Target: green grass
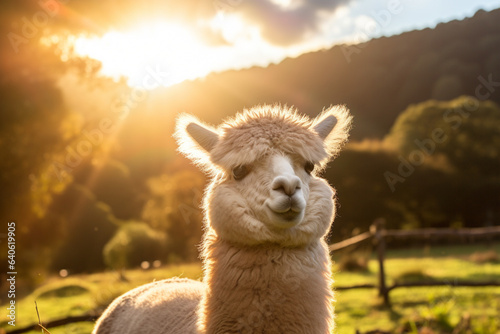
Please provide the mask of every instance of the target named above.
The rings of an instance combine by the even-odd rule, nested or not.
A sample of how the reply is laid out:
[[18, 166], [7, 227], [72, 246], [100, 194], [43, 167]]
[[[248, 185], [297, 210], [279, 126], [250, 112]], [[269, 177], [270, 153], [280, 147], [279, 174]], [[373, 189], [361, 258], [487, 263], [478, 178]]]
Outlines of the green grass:
[[[69, 316], [81, 315], [94, 310], [102, 311], [112, 300], [124, 292], [143, 284], [170, 277], [188, 277], [196, 279], [201, 278], [202, 274], [200, 264], [187, 264], [171, 266], [147, 271], [138, 269], [126, 271], [127, 282], [120, 281], [118, 273], [112, 272], [107, 272], [88, 275], [76, 275], [66, 278], [54, 277], [27, 296], [20, 300], [16, 300], [16, 328], [24, 327], [38, 322], [34, 304], [36, 300], [41, 320], [45, 322]], [[93, 324], [84, 322], [55, 328], [50, 330], [51, 334], [65, 333], [82, 334], [91, 332]], [[0, 316], [0, 328], [8, 330], [15, 329], [7, 324], [8, 319], [5, 311]], [[6, 305], [2, 305], [0, 309], [5, 310]], [[40, 333], [40, 331], [31, 331], [30, 333]]]
[[[416, 281], [430, 279], [448, 283], [448, 286], [438, 287], [401, 288], [391, 291], [390, 296], [392, 305], [391, 309], [384, 307], [376, 289], [349, 290], [337, 291], [336, 312], [337, 313], [337, 334], [352, 334], [358, 328], [361, 332], [377, 329], [392, 331], [405, 325], [409, 329], [413, 323], [417, 329], [426, 326], [441, 329], [435, 333], [445, 333], [449, 329], [457, 326], [463, 316], [470, 317], [473, 333], [500, 333], [500, 287], [484, 287], [478, 288], [452, 287], [454, 280], [500, 280], [500, 263], [488, 263], [480, 264], [470, 261], [470, 255], [478, 251], [488, 251], [484, 248], [475, 246], [436, 247], [428, 250], [416, 249], [393, 251], [388, 254], [385, 264], [388, 286], [396, 280]], [[335, 272], [335, 286], [342, 286], [358, 284], [377, 284], [378, 262], [373, 259], [369, 261], [368, 272], [358, 273]], [[495, 251], [500, 254], [500, 245], [496, 245]]]
[[[443, 247], [426, 250], [414, 250], [394, 251], [389, 253], [385, 266], [388, 277], [388, 284], [392, 284], [395, 280], [408, 280], [431, 279], [450, 283], [447, 287], [403, 288], [393, 290], [390, 295], [392, 305], [391, 309], [384, 307], [376, 289], [365, 289], [337, 291], [336, 312], [337, 334], [353, 334], [356, 329], [363, 331], [378, 329], [393, 331], [397, 328], [420, 329], [426, 326], [434, 328], [434, 333], [451, 333], [463, 317], [470, 317], [472, 332], [481, 334], [500, 333], [500, 287], [470, 288], [451, 287], [455, 279], [483, 280], [500, 279], [500, 262], [491, 262], [482, 264], [471, 261], [470, 254], [483, 250], [477, 247]], [[111, 272], [88, 275], [76, 275], [63, 279], [55, 277], [16, 303], [17, 307], [16, 329], [37, 322], [37, 318], [34, 305], [36, 299], [42, 320], [46, 321], [72, 315], [79, 315], [97, 309], [102, 309], [117, 296], [139, 285], [153, 281], [174, 276], [187, 277], [198, 279], [202, 275], [200, 263], [172, 266], [145, 271], [139, 269], [127, 271], [125, 275], [129, 281], [123, 282], [116, 273]], [[339, 271], [334, 263], [335, 286], [344, 286], [356, 284], [377, 283], [378, 264], [374, 258], [368, 262], [368, 271], [352, 273]], [[52, 334], [72, 333], [77, 334], [90, 333], [93, 323], [78, 323], [50, 330]], [[0, 318], [0, 328], [13, 329], [6, 325], [6, 315], [4, 311]], [[500, 245], [495, 249], [500, 255]], [[5, 305], [0, 307], [5, 310]]]

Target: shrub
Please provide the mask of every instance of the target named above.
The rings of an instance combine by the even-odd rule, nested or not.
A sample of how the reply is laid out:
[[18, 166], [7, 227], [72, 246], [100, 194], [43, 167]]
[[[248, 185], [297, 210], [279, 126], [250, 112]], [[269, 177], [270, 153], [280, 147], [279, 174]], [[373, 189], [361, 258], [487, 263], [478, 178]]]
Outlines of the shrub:
[[144, 261], [153, 261], [165, 257], [165, 252], [167, 243], [166, 235], [153, 229], [146, 224], [141, 222], [129, 222], [122, 225], [110, 241], [104, 246], [103, 254], [106, 265], [114, 269], [120, 269], [138, 266]]

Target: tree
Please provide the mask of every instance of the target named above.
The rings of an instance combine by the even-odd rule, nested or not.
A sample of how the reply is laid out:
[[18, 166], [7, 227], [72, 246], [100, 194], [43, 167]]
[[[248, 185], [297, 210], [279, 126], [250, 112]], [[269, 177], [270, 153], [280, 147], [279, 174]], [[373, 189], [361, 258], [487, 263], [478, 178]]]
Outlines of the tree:
[[[405, 184], [410, 194], [407, 201], [415, 200], [422, 205], [415, 205], [414, 212], [419, 215], [423, 204], [432, 200], [434, 207], [447, 212], [446, 216], [449, 221], [454, 214], [468, 226], [481, 226], [485, 220], [486, 212], [498, 210], [500, 203], [500, 107], [492, 101], [480, 101], [474, 98], [464, 96], [451, 101], [441, 102], [432, 100], [408, 107], [398, 118], [390, 132], [384, 140], [386, 145], [394, 148], [416, 172], [411, 177], [414, 182]], [[430, 177], [416, 177], [425, 168], [443, 171], [441, 176]], [[433, 184], [429, 184], [428, 180], [433, 180]], [[410, 184], [414, 187], [410, 191]]]
[[448, 102], [440, 102], [432, 100], [408, 107], [398, 118], [390, 132], [384, 140], [386, 144], [397, 149], [407, 160], [412, 160], [418, 164], [417, 160], [434, 155], [443, 155], [458, 172], [471, 177], [481, 177], [485, 176], [498, 177], [500, 169], [500, 121], [500, 107], [492, 101], [480, 101], [474, 98], [464, 96]]
[[102, 255], [103, 248], [112, 236], [118, 225], [118, 222], [107, 205], [96, 200], [94, 195], [86, 188], [79, 185], [71, 184], [67, 189], [56, 198], [51, 209], [51, 212], [61, 218], [62, 226], [54, 226], [55, 230], [61, 229], [61, 236], [58, 244], [53, 245], [53, 257], [52, 268], [57, 270], [62, 269], [66, 269], [72, 272], [90, 272], [104, 269], [105, 266]]
[[89, 188], [95, 196], [97, 200], [105, 203], [110, 206], [116, 218], [124, 220], [136, 219], [140, 217], [141, 211], [141, 201], [138, 199], [142, 196], [138, 188], [132, 181], [129, 169], [122, 162], [108, 158], [106, 159], [95, 159], [88, 163], [83, 164], [78, 170], [74, 172], [75, 182], [82, 184], [87, 184]]
[[142, 217], [149, 225], [155, 229], [165, 232], [169, 239], [169, 252], [184, 260], [194, 260], [198, 258], [197, 246], [201, 239], [203, 214], [202, 216], [201, 202], [205, 181], [204, 176], [189, 166], [185, 166], [183, 170], [175, 172], [171, 175], [165, 174], [156, 178], [152, 178], [148, 181], [149, 193], [149, 198], [144, 207]]

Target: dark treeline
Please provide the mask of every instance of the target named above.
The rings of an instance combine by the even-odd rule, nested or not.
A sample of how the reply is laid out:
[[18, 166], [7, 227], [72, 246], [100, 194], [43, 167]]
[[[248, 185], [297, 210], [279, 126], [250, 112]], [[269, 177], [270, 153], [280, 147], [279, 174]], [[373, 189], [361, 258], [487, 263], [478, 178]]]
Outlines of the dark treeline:
[[337, 187], [340, 203], [339, 216], [335, 223], [332, 236], [333, 241], [343, 239], [354, 231], [366, 231], [377, 217], [386, 218], [388, 228], [480, 227], [500, 224], [500, 107], [492, 101], [481, 101], [475, 98], [463, 96], [446, 102], [432, 100], [411, 106], [402, 113], [383, 140], [369, 140], [352, 144], [339, 157], [326, 172], [326, 177]]
[[[76, 57], [61, 62], [62, 53], [68, 52], [61, 43], [41, 46], [40, 39], [54, 33], [66, 35], [81, 31], [97, 32], [79, 21], [54, 20], [53, 24], [35, 34], [15, 53], [8, 39], [2, 39], [0, 90], [2, 108], [0, 123], [1, 221], [16, 221], [19, 269], [35, 278], [41, 273], [68, 269], [69, 273], [136, 266], [145, 260], [168, 262], [197, 260], [197, 244], [202, 233], [200, 203], [206, 178], [175, 152], [172, 134], [175, 117], [179, 112], [189, 112], [214, 125], [241, 109], [262, 103], [281, 103], [296, 106], [301, 112], [314, 115], [330, 104], [347, 104], [354, 116], [353, 140], [324, 173], [336, 188], [339, 199], [338, 214], [330, 240], [337, 241], [367, 228], [375, 218], [385, 217], [390, 227], [402, 228], [500, 225], [500, 108], [500, 9], [490, 12], [479, 11], [473, 18], [438, 25], [435, 29], [414, 31], [353, 46], [337, 46], [329, 50], [307, 54], [267, 67], [212, 74], [206, 78], [148, 92], [139, 98], [123, 81], [116, 83], [97, 75], [100, 63]], [[5, 2], [0, 18], [0, 27], [3, 37], [19, 27], [22, 16], [31, 17], [38, 7]]]
[[[381, 138], [388, 132], [398, 115], [409, 105], [431, 99], [449, 100], [462, 95], [468, 95], [500, 102], [500, 91], [498, 84], [500, 76], [500, 9], [489, 12], [479, 11], [471, 18], [439, 24], [435, 28], [409, 32], [396, 36], [379, 38], [359, 45], [341, 45], [328, 50], [306, 54], [294, 59], [287, 59], [278, 65], [210, 75], [206, 80], [185, 83], [161, 96], [163, 104], [174, 111], [185, 110], [215, 122], [223, 116], [232, 115], [234, 111], [260, 103], [282, 103], [295, 106], [303, 112], [313, 115], [329, 104], [346, 104], [355, 116], [355, 124], [352, 135], [353, 139]], [[496, 86], [476, 91], [484, 80], [497, 82]]]

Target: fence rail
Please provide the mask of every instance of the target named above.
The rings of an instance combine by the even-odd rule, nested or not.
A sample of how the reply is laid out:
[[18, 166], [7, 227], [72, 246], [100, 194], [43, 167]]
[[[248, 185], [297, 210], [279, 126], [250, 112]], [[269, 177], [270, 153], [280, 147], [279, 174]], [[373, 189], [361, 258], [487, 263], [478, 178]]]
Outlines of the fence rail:
[[390, 237], [403, 238], [422, 238], [427, 239], [435, 237], [456, 237], [460, 238], [467, 237], [486, 237], [490, 238], [495, 235], [500, 235], [500, 226], [485, 227], [479, 228], [470, 228], [454, 229], [446, 228], [440, 229], [432, 228], [413, 230], [386, 230], [384, 226], [386, 221], [379, 219], [372, 225], [368, 231], [356, 236], [328, 246], [331, 252], [357, 245], [370, 239], [374, 239], [376, 246], [377, 258], [379, 266], [378, 279], [378, 284], [366, 284], [340, 287], [336, 287], [336, 290], [343, 290], [365, 288], [377, 288], [379, 291], [379, 295], [383, 297], [384, 304], [390, 305], [389, 292], [397, 288], [440, 286], [469, 287], [500, 286], [500, 281], [477, 281], [455, 280], [451, 282], [441, 281], [401, 282], [396, 282], [390, 286], [386, 286], [386, 278], [384, 261], [385, 261], [386, 238]]
[[493, 227], [471, 228], [465, 228], [457, 229], [443, 228], [441, 229], [431, 228], [415, 230], [383, 230], [381, 234], [385, 237], [391, 236], [394, 237], [414, 237], [427, 238], [443, 236], [466, 237], [480, 237], [491, 236], [496, 234], [500, 234], [500, 226], [491, 226]]
[[349, 239], [340, 242], [335, 244], [329, 245], [329, 250], [330, 252], [338, 250], [357, 244], [373, 237], [373, 234], [370, 232], [372, 231], [368, 231], [363, 233]]
[[[370, 230], [354, 237], [342, 241], [329, 246], [330, 253], [335, 251], [359, 244], [373, 238], [375, 240], [377, 249], [377, 256], [379, 264], [378, 284], [364, 284], [349, 286], [343, 286], [336, 287], [336, 291], [352, 289], [378, 288], [380, 297], [382, 296], [386, 305], [390, 305], [389, 292], [397, 288], [440, 286], [463, 287], [473, 287], [500, 286], [500, 281], [472, 281], [460, 280], [448, 281], [397, 282], [387, 287], [386, 280], [384, 262], [385, 258], [385, 238], [389, 237], [408, 238], [428, 238], [444, 236], [463, 237], [490, 237], [496, 235], [500, 235], [500, 226], [478, 228], [456, 229], [424, 229], [404, 231], [400, 230], [385, 230], [383, 220], [377, 220], [370, 228]], [[79, 316], [69, 317], [48, 322], [43, 324], [47, 328], [52, 328], [72, 323], [88, 321], [94, 321], [100, 314], [90, 313]], [[39, 328], [38, 324], [32, 325], [6, 332], [8, 334], [16, 334], [25, 333]], [[372, 333], [383, 333], [385, 332], [375, 331]]]

